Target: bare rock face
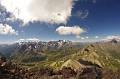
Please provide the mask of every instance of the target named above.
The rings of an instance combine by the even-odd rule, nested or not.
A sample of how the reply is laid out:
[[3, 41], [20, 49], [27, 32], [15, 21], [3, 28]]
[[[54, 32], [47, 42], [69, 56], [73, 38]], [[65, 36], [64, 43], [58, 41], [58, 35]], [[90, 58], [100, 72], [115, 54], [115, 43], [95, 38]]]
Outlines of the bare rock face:
[[3, 66], [4, 66], [4, 65], [6, 61], [6, 57], [1, 56], [0, 59], [0, 65]]
[[111, 43], [117, 44], [119, 42], [115, 39], [113, 39], [112, 38]]
[[77, 74], [77, 78], [80, 79], [101, 79], [102, 75], [101, 77], [102, 73], [101, 70], [99, 68], [93, 67], [86, 67], [88, 68], [84, 68], [79, 72]]
[[64, 79], [65, 78], [75, 77], [76, 76], [76, 72], [70, 67], [63, 67], [62, 70], [58, 71], [59, 73], [59, 75], [63, 75]]
[[15, 64], [13, 64], [9, 61], [7, 61], [5, 57], [1, 57], [0, 60], [0, 79], [23, 79], [22, 74], [22, 73], [19, 72], [24, 70], [22, 70], [22, 69]]

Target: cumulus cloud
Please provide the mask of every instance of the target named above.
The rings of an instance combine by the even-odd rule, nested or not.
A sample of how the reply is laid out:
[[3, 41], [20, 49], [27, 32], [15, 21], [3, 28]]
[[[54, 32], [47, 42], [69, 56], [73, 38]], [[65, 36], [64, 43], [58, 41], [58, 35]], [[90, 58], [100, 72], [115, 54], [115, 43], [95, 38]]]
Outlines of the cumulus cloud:
[[14, 15], [9, 12], [6, 11], [5, 7], [3, 7], [0, 3], [0, 23], [4, 23], [11, 22], [15, 21]]
[[14, 29], [9, 25], [6, 24], [2, 25], [4, 24], [0, 24], [0, 34], [3, 35], [18, 35], [18, 33], [19, 32], [15, 31], [15, 29]]
[[61, 26], [57, 28], [56, 31], [57, 32], [59, 33], [57, 34], [64, 35], [74, 35], [78, 38], [80, 35], [81, 34], [85, 32], [86, 31], [78, 26], [72, 26], [74, 27], [66, 26]]
[[71, 15], [72, 8], [73, 4], [73, 0], [51, 0], [53, 1], [49, 0], [1, 0], [0, 2], [2, 6], [4, 6], [8, 12], [12, 13], [15, 17], [15, 18], [20, 20], [23, 21], [24, 24], [31, 22], [38, 21], [42, 22], [55, 23], [66, 23], [69, 18]]

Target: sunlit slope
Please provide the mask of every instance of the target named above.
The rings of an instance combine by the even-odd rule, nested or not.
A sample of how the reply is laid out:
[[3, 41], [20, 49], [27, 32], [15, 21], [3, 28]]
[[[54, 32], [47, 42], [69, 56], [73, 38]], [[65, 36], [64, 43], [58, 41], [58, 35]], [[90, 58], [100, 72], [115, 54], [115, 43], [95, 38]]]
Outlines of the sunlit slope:
[[[34, 64], [32, 63], [36, 64], [32, 66], [38, 67], [45, 66], [49, 66], [54, 68], [59, 69], [63, 66], [64, 66], [65, 63], [69, 61], [69, 62], [72, 67], [72, 63], [74, 64], [73, 67], [74, 66], [76, 62], [81, 62], [79, 61], [82, 60], [90, 63], [96, 66], [102, 67], [103, 68], [107, 68], [116, 70], [116, 69], [120, 68], [120, 43], [118, 42], [119, 43], [111, 42], [98, 42], [100, 43], [87, 44], [80, 48], [73, 47], [61, 49], [53, 50], [46, 50], [42, 53], [35, 53], [31, 51], [27, 52], [17, 53], [16, 54], [12, 59], [17, 62], [24, 63], [24, 64], [29, 63], [30, 65], [30, 63]], [[76, 63], [77, 67], [79, 66]], [[73, 62], [74, 60], [75, 62]]]
[[83, 59], [83, 60], [92, 62], [93, 63], [97, 64], [101, 67], [106, 68], [115, 69], [120, 68], [120, 44], [118, 43], [100, 43], [96, 44], [92, 44], [86, 47], [87, 48], [82, 48], [84, 49], [80, 51], [76, 54], [74, 54], [72, 55], [73, 59], [80, 60], [78, 59]]

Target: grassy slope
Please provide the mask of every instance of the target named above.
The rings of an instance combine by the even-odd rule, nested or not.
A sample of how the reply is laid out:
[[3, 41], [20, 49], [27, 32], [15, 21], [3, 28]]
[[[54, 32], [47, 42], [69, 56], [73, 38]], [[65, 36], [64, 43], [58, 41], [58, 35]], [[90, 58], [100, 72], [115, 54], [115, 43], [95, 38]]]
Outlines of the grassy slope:
[[[116, 70], [116, 69], [120, 68], [120, 44], [106, 43], [102, 43], [98, 44], [94, 44], [93, 46], [89, 45], [90, 46], [85, 46], [83, 49], [79, 48], [68, 48], [60, 50], [51, 50], [53, 51], [46, 50], [45, 53], [45, 58], [36, 62], [31, 62], [27, 63], [23, 62], [25, 63], [22, 62], [24, 66], [30, 67], [34, 68], [33, 67], [39, 68], [40, 67], [47, 66], [51, 66], [55, 68], [60, 68], [64, 62], [65, 63], [67, 60], [72, 59], [77, 60], [81, 59], [92, 62], [93, 63], [97, 64], [102, 67], [104, 68], [108, 68]], [[16, 56], [16, 58], [17, 56], [16, 61], [20, 61], [28, 58], [29, 59], [35, 56], [30, 55], [28, 55], [24, 54], [26, 55], [21, 54], [20, 56], [20, 54]], [[88, 49], [90, 51], [85, 51]]]

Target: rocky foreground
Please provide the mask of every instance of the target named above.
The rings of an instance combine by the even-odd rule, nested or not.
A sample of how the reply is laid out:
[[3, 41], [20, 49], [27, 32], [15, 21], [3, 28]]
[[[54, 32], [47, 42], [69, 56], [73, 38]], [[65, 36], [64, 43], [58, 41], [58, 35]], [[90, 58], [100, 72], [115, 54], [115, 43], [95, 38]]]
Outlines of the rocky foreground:
[[99, 67], [93, 66], [85, 67], [81, 69], [76, 71], [70, 67], [64, 67], [60, 70], [55, 70], [51, 68], [45, 68], [45, 67], [38, 70], [30, 70], [23, 68], [18, 65], [11, 62], [7, 60], [6, 59], [5, 57], [1, 57], [0, 60], [0, 79], [120, 79], [120, 72], [119, 70], [115, 72], [111, 71], [112, 70], [103, 69]]

